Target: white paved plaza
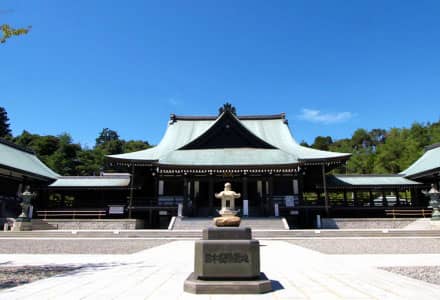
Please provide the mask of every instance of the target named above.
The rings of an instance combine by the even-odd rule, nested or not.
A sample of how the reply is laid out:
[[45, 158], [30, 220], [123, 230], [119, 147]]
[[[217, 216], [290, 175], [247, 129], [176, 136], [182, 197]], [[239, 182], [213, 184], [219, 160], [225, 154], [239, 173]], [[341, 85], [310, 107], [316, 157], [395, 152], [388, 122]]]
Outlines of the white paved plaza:
[[[9, 289], [0, 292], [0, 299], [177, 299], [225, 299], [225, 295], [194, 295], [183, 292], [183, 283], [193, 268], [194, 241], [177, 241], [129, 255], [24, 255], [16, 254], [0, 255], [0, 265], [45, 265], [49, 264], [66, 265], [86, 265], [79, 270]], [[377, 269], [376, 266], [415, 266], [440, 265], [440, 254], [358, 255], [327, 255], [296, 246], [285, 241], [261, 240], [261, 269], [274, 283], [275, 291], [264, 295], [228, 295], [227, 299], [403, 299], [440, 299], [440, 287], [414, 279]]]

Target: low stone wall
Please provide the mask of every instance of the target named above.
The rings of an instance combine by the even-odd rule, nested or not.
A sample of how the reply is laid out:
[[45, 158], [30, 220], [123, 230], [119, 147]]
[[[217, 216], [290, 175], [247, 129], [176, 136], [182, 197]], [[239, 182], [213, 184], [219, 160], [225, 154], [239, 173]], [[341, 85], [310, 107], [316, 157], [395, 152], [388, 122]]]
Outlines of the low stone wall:
[[323, 229], [396, 229], [403, 228], [413, 222], [417, 220], [416, 218], [399, 218], [395, 219], [389, 218], [351, 218], [322, 218], [321, 222]]
[[34, 219], [33, 222], [37, 223], [36, 227], [42, 223], [46, 224], [51, 227], [60, 230], [126, 230], [143, 229], [144, 225], [144, 221], [137, 219], [74, 219], [76, 220], [68, 219], [50, 219], [44, 220], [38, 219]]

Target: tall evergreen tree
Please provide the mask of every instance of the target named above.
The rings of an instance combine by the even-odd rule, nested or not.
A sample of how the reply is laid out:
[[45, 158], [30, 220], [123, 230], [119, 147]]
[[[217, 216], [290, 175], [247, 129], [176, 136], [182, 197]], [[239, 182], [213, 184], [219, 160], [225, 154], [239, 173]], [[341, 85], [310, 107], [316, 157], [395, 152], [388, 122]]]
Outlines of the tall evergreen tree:
[[9, 121], [6, 110], [2, 107], [0, 107], [0, 137], [3, 138], [7, 138], [11, 137], [11, 133]]

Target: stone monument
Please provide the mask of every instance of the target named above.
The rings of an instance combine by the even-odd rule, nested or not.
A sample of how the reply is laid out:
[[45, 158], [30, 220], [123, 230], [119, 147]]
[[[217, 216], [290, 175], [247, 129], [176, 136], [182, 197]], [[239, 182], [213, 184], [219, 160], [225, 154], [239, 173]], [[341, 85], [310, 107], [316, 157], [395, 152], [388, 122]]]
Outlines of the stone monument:
[[218, 198], [222, 198], [222, 206], [220, 211], [221, 217], [214, 219], [214, 223], [219, 227], [210, 227], [203, 230], [202, 240], [195, 241], [195, 249], [194, 272], [189, 275], [184, 284], [184, 291], [196, 294], [257, 294], [272, 291], [272, 283], [264, 274], [260, 272], [260, 252], [259, 241], [252, 239], [251, 228], [239, 228], [240, 218], [236, 216], [237, 211], [235, 209], [234, 200], [241, 195], [232, 191], [230, 183], [226, 183], [224, 191], [215, 195]]
[[235, 209], [235, 199], [240, 198], [241, 194], [231, 190], [231, 185], [228, 181], [224, 186], [224, 190], [220, 193], [216, 193], [215, 196], [217, 199], [221, 199], [221, 210], [218, 211], [220, 217], [214, 218], [214, 224], [220, 227], [225, 226], [229, 226], [238, 227], [240, 224], [241, 218], [235, 215], [240, 211]]
[[30, 192], [30, 186], [27, 186], [25, 190], [20, 196], [22, 200], [20, 204], [21, 208], [22, 206], [22, 211], [20, 215], [16, 218], [14, 225], [12, 228], [13, 231], [31, 231], [32, 229], [31, 217], [29, 216], [29, 212], [31, 205], [31, 201], [35, 196], [35, 194]]

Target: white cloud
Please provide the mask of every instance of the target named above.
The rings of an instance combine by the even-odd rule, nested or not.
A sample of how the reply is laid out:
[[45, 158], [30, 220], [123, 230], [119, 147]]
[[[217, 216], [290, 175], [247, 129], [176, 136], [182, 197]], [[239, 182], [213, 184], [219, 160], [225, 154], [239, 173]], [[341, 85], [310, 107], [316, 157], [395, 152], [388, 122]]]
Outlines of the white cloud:
[[350, 119], [354, 116], [353, 113], [349, 112], [326, 113], [322, 113], [322, 112], [318, 110], [309, 109], [304, 108], [302, 111], [301, 115], [299, 115], [299, 118], [303, 120], [318, 123], [322, 123], [326, 124], [333, 123], [339, 123], [344, 122]]
[[173, 106], [177, 106], [181, 104], [181, 101], [178, 99], [172, 97], [168, 99], [168, 103]]

